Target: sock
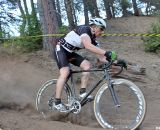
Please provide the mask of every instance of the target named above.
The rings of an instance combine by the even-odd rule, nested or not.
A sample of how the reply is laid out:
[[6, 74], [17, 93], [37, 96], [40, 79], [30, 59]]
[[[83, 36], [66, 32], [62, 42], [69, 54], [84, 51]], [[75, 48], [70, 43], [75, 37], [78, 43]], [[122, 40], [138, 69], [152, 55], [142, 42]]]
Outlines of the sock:
[[80, 90], [80, 94], [82, 94], [86, 92], [86, 88], [81, 88]]
[[61, 103], [61, 99], [57, 98], [55, 98], [55, 105], [57, 105]]

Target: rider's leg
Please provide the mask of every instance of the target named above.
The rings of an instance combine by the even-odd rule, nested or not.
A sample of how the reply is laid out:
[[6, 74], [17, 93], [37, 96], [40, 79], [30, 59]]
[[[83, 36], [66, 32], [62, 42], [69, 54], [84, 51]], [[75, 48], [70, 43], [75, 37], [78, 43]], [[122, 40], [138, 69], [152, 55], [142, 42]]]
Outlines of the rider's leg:
[[63, 88], [66, 81], [67, 77], [69, 74], [69, 67], [62, 67], [59, 72], [60, 72], [60, 74], [58, 78], [56, 86], [56, 90], [55, 103], [53, 105], [54, 109], [55, 107], [56, 109], [62, 111], [60, 112], [65, 112], [66, 111], [66, 107], [61, 101], [62, 90], [65, 88]]
[[61, 97], [62, 91], [66, 80], [69, 74], [69, 70], [70, 72], [69, 67], [62, 67], [59, 72], [60, 72], [60, 74], [57, 81], [56, 88], [56, 99], [60, 99]]
[[[80, 94], [81, 94], [85, 92], [86, 92], [86, 88], [88, 84], [89, 77], [90, 73], [88, 72], [83, 72], [82, 74], [81, 81], [81, 85]], [[89, 61], [87, 60], [83, 60], [83, 61], [80, 65], [80, 67], [84, 70], [89, 70], [91, 67], [91, 65]]]
[[68, 56], [68, 52], [61, 46], [57, 44], [53, 53], [54, 59], [56, 60], [59, 70], [59, 75], [56, 86], [56, 90], [55, 101], [55, 105], [61, 104], [61, 96], [64, 85], [68, 75], [69, 75], [70, 70], [69, 67], [68, 57], [66, 56]]

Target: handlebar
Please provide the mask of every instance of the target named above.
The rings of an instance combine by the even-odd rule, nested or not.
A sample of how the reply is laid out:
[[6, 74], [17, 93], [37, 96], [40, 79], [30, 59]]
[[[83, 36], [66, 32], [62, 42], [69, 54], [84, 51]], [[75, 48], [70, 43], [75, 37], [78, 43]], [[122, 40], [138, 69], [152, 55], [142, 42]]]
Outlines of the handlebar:
[[111, 61], [109, 62], [104, 64], [104, 65], [103, 69], [107, 69], [115, 62]]
[[[112, 77], [119, 75], [123, 70], [123, 68], [122, 64], [118, 64], [113, 62], [114, 61], [111, 61], [106, 64], [103, 65], [105, 66], [101, 69], [109, 69], [110, 71], [110, 75], [111, 73]], [[111, 72], [111, 70], [114, 70], [114, 72]], [[116, 68], [114, 68], [115, 65]], [[111, 68], [111, 66], [112, 66], [112, 67]], [[117, 69], [117, 67], [118, 67], [118, 68]], [[115, 70], [116, 70], [116, 71], [115, 72]]]

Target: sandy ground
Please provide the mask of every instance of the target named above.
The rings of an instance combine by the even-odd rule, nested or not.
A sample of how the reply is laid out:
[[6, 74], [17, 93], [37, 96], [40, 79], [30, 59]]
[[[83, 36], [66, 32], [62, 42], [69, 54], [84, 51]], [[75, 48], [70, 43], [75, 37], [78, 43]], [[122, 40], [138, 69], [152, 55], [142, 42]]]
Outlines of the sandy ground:
[[[40, 114], [36, 110], [35, 106], [35, 102], [36, 94], [41, 85], [47, 80], [57, 77], [57, 68], [55, 62], [48, 56], [48, 52], [41, 51], [34, 53], [22, 55], [12, 55], [1, 49], [0, 52], [0, 127], [4, 130], [54, 130], [103, 130], [98, 124], [93, 114], [93, 104], [91, 103], [86, 106], [78, 116], [72, 115], [69, 117], [55, 121], [51, 120], [44, 120]], [[160, 115], [159, 111], [160, 105], [160, 67], [160, 57], [157, 55], [144, 52], [143, 44], [141, 40], [137, 38], [121, 38], [117, 39], [114, 39], [116, 42], [112, 42], [105, 44], [103, 39], [101, 39], [104, 44], [101, 45], [107, 50], [113, 49], [117, 51], [120, 57], [138, 64], [139, 65], [146, 68], [146, 75], [142, 76], [140, 81], [135, 82], [140, 88], [143, 92], [145, 96], [147, 103], [147, 110], [146, 117], [139, 129], [142, 130], [158, 130], [160, 127]], [[110, 41], [114, 38], [109, 38], [105, 41]], [[114, 25], [110, 26], [113, 27]]]

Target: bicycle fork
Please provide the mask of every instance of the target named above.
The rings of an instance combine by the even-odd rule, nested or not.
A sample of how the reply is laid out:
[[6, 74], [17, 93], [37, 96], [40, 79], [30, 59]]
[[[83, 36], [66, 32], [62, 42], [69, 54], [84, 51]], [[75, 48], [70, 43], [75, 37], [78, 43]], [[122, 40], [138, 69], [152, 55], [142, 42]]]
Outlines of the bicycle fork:
[[114, 89], [114, 85], [112, 81], [110, 84], [109, 82], [109, 89], [114, 103], [115, 107], [120, 107], [120, 104], [115, 90]]

